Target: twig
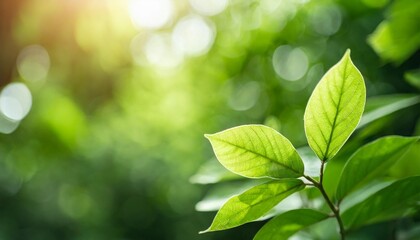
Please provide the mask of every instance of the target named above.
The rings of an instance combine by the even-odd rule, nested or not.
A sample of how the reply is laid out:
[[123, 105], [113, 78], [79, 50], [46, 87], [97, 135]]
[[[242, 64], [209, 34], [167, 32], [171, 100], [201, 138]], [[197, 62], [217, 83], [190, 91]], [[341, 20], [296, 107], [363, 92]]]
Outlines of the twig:
[[317, 182], [316, 180], [309, 176], [304, 176], [308, 181], [312, 182], [315, 187], [318, 188], [326, 201], [329, 207], [333, 212], [334, 216], [337, 220], [339, 226], [339, 230], [341, 238], [341, 240], [345, 240], [345, 231], [343, 223], [340, 216], [339, 208], [333, 204], [329, 197], [328, 196], [322, 184], [323, 174], [323, 172], [324, 160], [321, 166], [320, 181], [321, 182]]

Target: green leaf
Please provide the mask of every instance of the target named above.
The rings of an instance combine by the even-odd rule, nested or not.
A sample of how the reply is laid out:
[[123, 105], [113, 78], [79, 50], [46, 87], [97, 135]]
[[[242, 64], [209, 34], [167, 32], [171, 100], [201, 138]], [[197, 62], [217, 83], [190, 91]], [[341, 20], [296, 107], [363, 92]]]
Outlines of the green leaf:
[[259, 230], [253, 240], [287, 240], [290, 236], [306, 227], [319, 222], [328, 218], [329, 216], [326, 214], [315, 210], [309, 209], [295, 209], [297, 210], [292, 210], [279, 215], [271, 220], [266, 224]]
[[379, 191], [360, 203], [348, 209], [342, 213], [342, 219], [347, 230], [348, 229], [352, 229], [369, 224], [392, 219], [404, 216], [404, 214], [410, 214], [410, 208], [417, 206], [420, 199], [420, 176], [416, 176], [410, 177], [395, 182]]
[[316, 87], [309, 100], [304, 115], [304, 121], [306, 136], [310, 146], [321, 160], [325, 161], [334, 157], [350, 136], [355, 129], [361, 118], [365, 104], [366, 92], [363, 77], [351, 61], [350, 54], [350, 50], [348, 50], [340, 61], [326, 73]]
[[394, 179], [384, 178], [382, 179], [373, 180], [366, 185], [358, 189], [351, 193], [347, 196], [343, 200], [339, 205], [339, 206], [341, 212], [345, 212], [350, 208], [364, 201], [379, 191], [387, 187], [398, 180]]
[[211, 135], [205, 135], [210, 141], [217, 158], [221, 164], [229, 170], [240, 175], [251, 178], [260, 178], [264, 177], [277, 178], [284, 178], [299, 177], [303, 175], [304, 169], [303, 162], [295, 149], [289, 140], [273, 129], [262, 125], [245, 125], [236, 127]]
[[362, 147], [352, 155], [344, 167], [339, 182], [336, 194], [338, 200], [342, 200], [346, 195], [370, 182], [372, 180], [384, 175], [390, 167], [396, 163], [410, 148], [415, 143], [420, 139], [419, 137], [388, 136], [377, 140]]
[[419, 91], [420, 89], [420, 69], [414, 69], [416, 70], [409, 71], [404, 73], [404, 77], [407, 82], [418, 89]]
[[227, 229], [242, 225], [242, 224], [256, 220], [262, 216], [275, 206], [282, 200], [293, 193], [304, 188], [305, 184], [299, 179], [284, 179], [282, 180], [272, 181], [254, 187], [239, 195], [230, 198], [222, 207], [218, 212], [210, 227], [206, 230], [201, 232], [202, 233]]
[[380, 118], [384, 117], [397, 111], [418, 104], [420, 101], [420, 97], [415, 94], [397, 94], [393, 95], [376, 96], [368, 99], [366, 105], [365, 111], [359, 124], [356, 128], [361, 128], [370, 123]]
[[[410, 176], [415, 176], [420, 175], [420, 161], [418, 161], [420, 158], [420, 141], [417, 141], [404, 155], [395, 165], [394, 164], [390, 170], [389, 168], [389, 174], [391, 177], [398, 178], [404, 178]], [[413, 161], [413, 159], [417, 159], [417, 160], [417, 161]]]
[[418, 25], [420, 21], [420, 1], [404, 0], [400, 0], [398, 1], [394, 1], [386, 20], [380, 23], [373, 33], [369, 36], [368, 41], [377, 54], [385, 61], [392, 61], [398, 64], [404, 61], [417, 51], [420, 46], [420, 33]]

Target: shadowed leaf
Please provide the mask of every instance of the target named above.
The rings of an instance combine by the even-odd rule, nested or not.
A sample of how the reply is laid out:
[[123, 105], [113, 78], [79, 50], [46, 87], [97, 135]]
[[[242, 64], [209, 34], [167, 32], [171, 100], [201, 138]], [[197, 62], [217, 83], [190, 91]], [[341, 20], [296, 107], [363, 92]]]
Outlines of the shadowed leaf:
[[315, 210], [309, 209], [299, 209], [295, 210], [292, 210], [279, 215], [271, 220], [260, 229], [254, 238], [254, 240], [287, 240], [290, 236], [306, 227], [319, 222], [328, 218], [329, 216], [326, 214]]
[[352, 155], [344, 167], [337, 189], [337, 199], [340, 200], [344, 198], [349, 193], [361, 187], [380, 176], [393, 165], [410, 149], [412, 145], [420, 139], [419, 137], [412, 137], [391, 136], [387, 137], [384, 137], [362, 147]]
[[386, 187], [380, 190], [365, 200], [343, 212], [342, 217], [344, 224], [347, 229], [353, 229], [364, 225], [400, 217], [404, 215], [404, 213], [409, 213], [408, 208], [418, 206], [418, 202], [420, 198], [420, 176], [414, 176], [397, 181]]

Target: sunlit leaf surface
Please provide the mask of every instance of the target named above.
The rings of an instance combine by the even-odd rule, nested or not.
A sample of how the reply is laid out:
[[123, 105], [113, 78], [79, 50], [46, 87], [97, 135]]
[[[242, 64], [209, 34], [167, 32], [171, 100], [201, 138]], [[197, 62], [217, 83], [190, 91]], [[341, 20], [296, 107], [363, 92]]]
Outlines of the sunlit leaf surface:
[[366, 95], [366, 91], [363, 78], [361, 74], [355, 66], [350, 58], [350, 51], [348, 50], [340, 61], [326, 73], [316, 87], [310, 98], [306, 108], [304, 117], [305, 125], [305, 130], [309, 145], [315, 152], [320, 159], [324, 161], [333, 158], [347, 140], [358, 124], [362, 115], [364, 108]]
[[242, 225], [242, 224], [256, 220], [265, 214], [282, 200], [293, 193], [304, 188], [304, 184], [301, 180], [295, 179], [283, 179], [285, 180], [273, 181], [256, 186], [239, 195], [230, 198], [222, 207], [218, 212], [210, 227], [202, 233], [227, 229]]
[[273, 129], [262, 125], [245, 125], [226, 130], [219, 133], [206, 136], [210, 141], [217, 157], [221, 164], [231, 171], [243, 176], [253, 178], [269, 177], [274, 178], [280, 178], [299, 177], [303, 175], [304, 168], [302, 160], [295, 149], [292, 145], [289, 140]]

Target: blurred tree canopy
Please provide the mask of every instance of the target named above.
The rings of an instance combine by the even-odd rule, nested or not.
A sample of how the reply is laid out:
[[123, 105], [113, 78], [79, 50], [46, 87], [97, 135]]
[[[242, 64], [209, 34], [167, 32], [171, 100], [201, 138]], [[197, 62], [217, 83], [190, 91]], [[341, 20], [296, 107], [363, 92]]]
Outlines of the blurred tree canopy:
[[[307, 146], [303, 130], [303, 112], [310, 94], [322, 75], [350, 48], [353, 60], [364, 76], [367, 86], [368, 102], [366, 111], [371, 110], [371, 120], [359, 129], [352, 143], [357, 146], [375, 137], [387, 135], [420, 135], [418, 101], [420, 74], [420, 2], [415, 0], [364, 0], [348, 1], [316, 0], [254, 0], [250, 1], [230, 0], [126, 0], [122, 1], [104, 0], [3, 0], [0, 4], [0, 130], [0, 239], [249, 239], [258, 228], [258, 223], [228, 232], [199, 235], [214, 215], [196, 212], [194, 206], [210, 188], [191, 184], [190, 179], [202, 164], [211, 161], [212, 151], [202, 135], [245, 123], [264, 123], [282, 132], [296, 146]], [[396, 174], [419, 174], [420, 167], [417, 153], [414, 166], [396, 169]], [[385, 113], [377, 110], [386, 105]]]

